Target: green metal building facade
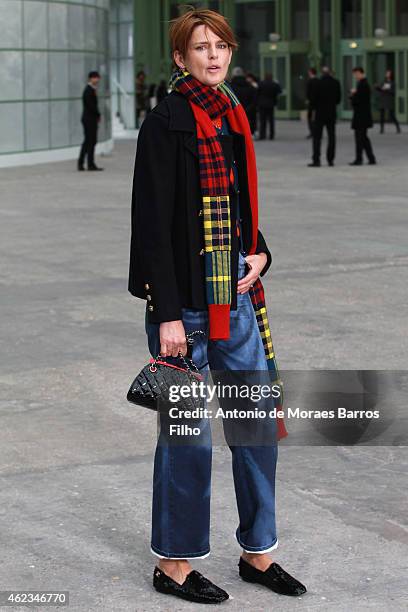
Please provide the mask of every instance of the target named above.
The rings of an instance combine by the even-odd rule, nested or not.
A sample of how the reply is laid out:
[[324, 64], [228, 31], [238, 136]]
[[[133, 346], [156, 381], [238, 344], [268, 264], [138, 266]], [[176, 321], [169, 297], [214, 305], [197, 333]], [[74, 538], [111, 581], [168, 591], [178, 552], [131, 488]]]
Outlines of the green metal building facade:
[[[330, 65], [342, 84], [344, 93], [340, 116], [347, 119], [351, 114], [347, 92], [352, 86], [352, 66], [364, 65], [371, 83], [381, 83], [386, 69], [394, 69], [396, 84], [396, 112], [400, 122], [408, 122], [408, 0], [218, 0], [187, 3], [199, 7], [207, 7], [219, 11], [229, 19], [237, 35], [240, 47], [234, 57], [233, 63], [261, 77], [267, 72], [272, 72], [283, 88], [283, 94], [280, 98], [277, 114], [279, 118], [298, 118], [305, 105], [305, 85], [308, 66]], [[168, 22], [184, 10], [182, 3], [172, 0], [112, 0], [111, 5], [133, 5], [133, 75], [143, 68], [150, 83], [169, 78], [171, 62], [168, 41]], [[130, 96], [135, 92], [127, 91]]]

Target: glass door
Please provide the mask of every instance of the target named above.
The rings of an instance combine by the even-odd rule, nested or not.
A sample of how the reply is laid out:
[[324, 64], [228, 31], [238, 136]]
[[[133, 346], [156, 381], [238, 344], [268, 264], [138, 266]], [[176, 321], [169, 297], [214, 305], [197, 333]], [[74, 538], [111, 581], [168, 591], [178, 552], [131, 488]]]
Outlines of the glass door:
[[367, 77], [372, 88], [372, 105], [374, 120], [379, 121], [379, 109], [380, 97], [376, 88], [378, 86], [382, 84], [384, 80], [386, 71], [391, 70], [395, 73], [395, 52], [375, 52], [368, 55]]
[[277, 117], [285, 118], [290, 116], [290, 84], [288, 74], [287, 74], [289, 63], [287, 55], [275, 55], [261, 55], [261, 80], [268, 73], [272, 74], [274, 79], [278, 81], [282, 90], [282, 94], [278, 97], [277, 114], [276, 112]]
[[408, 51], [398, 51], [396, 54], [395, 79], [396, 83], [396, 112], [398, 120], [402, 122], [408, 122], [408, 89], [407, 85], [408, 59]]

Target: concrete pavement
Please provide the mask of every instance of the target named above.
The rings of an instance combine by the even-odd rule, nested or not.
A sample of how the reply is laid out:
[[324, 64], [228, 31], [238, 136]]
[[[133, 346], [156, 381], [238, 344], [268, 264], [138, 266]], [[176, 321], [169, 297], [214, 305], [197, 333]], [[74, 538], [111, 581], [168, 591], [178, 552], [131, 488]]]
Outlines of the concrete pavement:
[[[81, 611], [196, 610], [195, 606], [158, 595], [150, 587], [154, 560], [149, 551], [152, 456], [156, 432], [154, 415], [126, 404], [125, 394], [132, 377], [144, 365], [147, 355], [143, 324], [144, 304], [127, 294], [130, 200], [135, 141], [120, 141], [111, 156], [97, 161], [107, 169], [102, 173], [78, 173], [72, 162], [0, 170], [1, 280], [0, 471], [0, 589], [70, 590], [70, 609]], [[408, 131], [397, 137], [390, 126], [384, 137], [371, 130], [379, 166], [352, 168], [347, 165], [353, 158], [352, 134], [346, 123], [339, 127], [338, 157], [334, 168], [307, 169], [311, 146], [300, 123], [279, 122], [276, 141], [256, 143], [260, 183], [260, 225], [273, 253], [273, 268], [264, 279], [274, 342], [280, 368], [311, 368], [406, 369], [408, 354], [407, 331], [407, 261]], [[405, 447], [305, 447], [281, 445], [278, 470], [277, 507], [280, 546], [274, 558], [308, 586], [308, 595], [298, 599], [285, 598], [239, 581], [236, 568], [240, 551], [233, 537], [237, 519], [228, 448], [214, 448], [212, 519], [212, 556], [194, 565], [232, 594], [224, 610], [335, 611], [406, 610], [407, 549], [408, 545], [406, 481], [408, 454]]]

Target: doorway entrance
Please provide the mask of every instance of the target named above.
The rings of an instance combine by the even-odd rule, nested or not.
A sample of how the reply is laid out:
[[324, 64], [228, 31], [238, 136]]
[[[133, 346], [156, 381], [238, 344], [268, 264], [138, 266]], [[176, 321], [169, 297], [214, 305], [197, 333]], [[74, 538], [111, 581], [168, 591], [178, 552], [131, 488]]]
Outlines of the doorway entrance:
[[367, 60], [367, 74], [368, 80], [372, 88], [372, 105], [374, 120], [379, 121], [379, 105], [380, 97], [375, 87], [382, 84], [384, 80], [386, 71], [388, 70], [392, 70], [395, 78], [395, 52], [375, 52], [373, 53], [368, 53]]

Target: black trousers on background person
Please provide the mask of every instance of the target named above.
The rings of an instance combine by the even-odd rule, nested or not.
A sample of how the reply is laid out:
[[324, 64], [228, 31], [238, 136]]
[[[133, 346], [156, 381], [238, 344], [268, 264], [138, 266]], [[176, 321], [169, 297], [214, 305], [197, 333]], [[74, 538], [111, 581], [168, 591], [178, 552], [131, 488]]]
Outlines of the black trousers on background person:
[[86, 121], [82, 120], [84, 131], [84, 140], [81, 148], [80, 155], [78, 161], [78, 167], [83, 167], [86, 156], [87, 158], [87, 167], [89, 168], [95, 166], [94, 156], [94, 152], [97, 141], [97, 133], [98, 123], [95, 121]]
[[320, 163], [321, 145], [324, 127], [326, 127], [328, 140], [326, 155], [327, 161], [329, 165], [334, 163], [336, 148], [336, 140], [335, 121], [315, 121], [313, 127], [313, 163], [318, 164]]
[[309, 108], [307, 112], [307, 117], [308, 127], [309, 131], [308, 138], [312, 138], [313, 137], [314, 121], [314, 114], [315, 114], [314, 110], [313, 110]]
[[274, 140], [275, 134], [275, 126], [274, 107], [270, 108], [266, 108], [260, 107], [259, 111], [260, 113], [260, 139], [266, 139], [266, 129], [268, 123], [269, 125], [269, 138]]
[[387, 111], [389, 114], [389, 120], [393, 123], [395, 124], [398, 133], [401, 131], [399, 123], [394, 110], [392, 109], [388, 109], [388, 111], [385, 109], [380, 109], [380, 130], [382, 134], [384, 131], [385, 118]]
[[376, 160], [374, 154], [371, 142], [367, 134], [367, 128], [360, 128], [355, 130], [355, 138], [356, 154], [355, 161], [359, 163], [363, 163], [363, 152], [365, 152], [370, 163], [375, 163]]

